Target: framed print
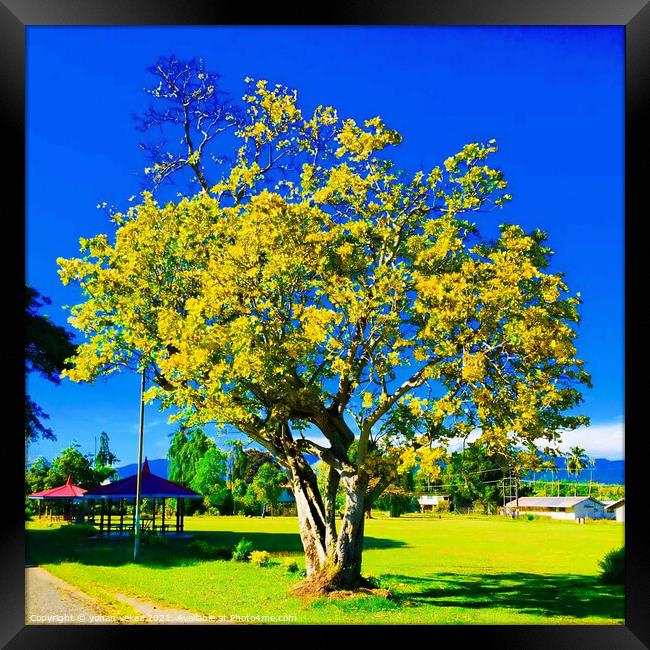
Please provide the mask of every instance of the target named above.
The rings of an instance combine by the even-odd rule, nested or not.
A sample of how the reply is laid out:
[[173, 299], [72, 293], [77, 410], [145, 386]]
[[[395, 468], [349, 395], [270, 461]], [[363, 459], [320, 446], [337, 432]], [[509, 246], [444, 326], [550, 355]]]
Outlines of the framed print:
[[108, 645], [153, 632], [168, 642], [190, 633], [226, 643], [247, 635], [303, 640], [305, 631], [328, 645], [378, 635], [385, 640], [426, 637], [500, 647], [650, 648], [650, 583], [643, 523], [643, 456], [638, 435], [623, 435], [640, 402], [637, 355], [626, 355], [641, 317], [634, 297], [636, 227], [642, 205], [650, 11], [645, 2], [496, 2], [376, 3], [367, 11], [329, 5], [315, 25], [301, 11], [263, 10], [253, 16], [219, 4], [23, 2], [1, 0], [5, 132], [9, 140], [6, 191], [25, 218], [23, 250], [7, 232], [8, 269], [24, 268], [24, 290], [16, 280], [13, 295], [24, 300], [23, 359], [8, 345], [22, 382], [10, 382], [24, 398], [25, 467], [10, 454], [4, 543], [3, 643], [8, 647]]

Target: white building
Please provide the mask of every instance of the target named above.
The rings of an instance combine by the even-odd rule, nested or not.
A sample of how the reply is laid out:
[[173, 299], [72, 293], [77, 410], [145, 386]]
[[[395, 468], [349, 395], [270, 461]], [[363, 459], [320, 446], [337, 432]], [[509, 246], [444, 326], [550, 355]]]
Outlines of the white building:
[[623, 522], [625, 521], [625, 498], [622, 498], [615, 501], [607, 501], [603, 502], [605, 507], [605, 517], [609, 519], [615, 519], [616, 521]]
[[438, 494], [436, 495], [423, 495], [418, 497], [418, 501], [420, 508], [421, 512], [429, 511], [433, 511], [436, 507], [441, 501], [450, 501], [450, 495], [444, 494]]
[[530, 514], [560, 519], [599, 519], [606, 518], [605, 507], [603, 503], [590, 497], [520, 497], [519, 499], [508, 502], [505, 507], [500, 513], [508, 515], [518, 510], [520, 515], [525, 514]]

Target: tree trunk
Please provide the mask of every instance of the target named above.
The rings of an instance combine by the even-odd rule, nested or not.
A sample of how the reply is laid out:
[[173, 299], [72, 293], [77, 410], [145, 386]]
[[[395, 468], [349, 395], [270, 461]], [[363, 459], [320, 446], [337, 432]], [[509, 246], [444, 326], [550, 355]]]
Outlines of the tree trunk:
[[[305, 459], [300, 449], [290, 435], [287, 423], [280, 427], [278, 442], [284, 453], [284, 464], [291, 477], [299, 522], [301, 540], [305, 554], [307, 580], [298, 587], [306, 593], [326, 592], [338, 589], [353, 589], [360, 586], [368, 586], [361, 576], [366, 497], [370, 478], [363, 472], [356, 472], [351, 465], [344, 469], [330, 465], [326, 487], [322, 495], [319, 489], [316, 474]], [[340, 484], [345, 491], [345, 509], [338, 533], [336, 527], [336, 495]]]
[[362, 555], [363, 549], [365, 517], [365, 502], [368, 479], [362, 475], [343, 476], [341, 480], [345, 489], [346, 501], [344, 515], [333, 559], [333, 566], [332, 585], [337, 588], [350, 589], [366, 584], [361, 575]]
[[[353, 589], [360, 586], [367, 586], [361, 575], [367, 480], [356, 475], [340, 477], [337, 472], [336, 478], [330, 475], [325, 503], [321, 499], [312, 469], [305, 463], [306, 467], [296, 458], [289, 462], [292, 474], [301, 539], [305, 555], [307, 579], [305, 583], [306, 591], [316, 591], [325, 592], [337, 589]], [[346, 500], [343, 518], [337, 534], [336, 527], [335, 494], [340, 479], [345, 491]]]

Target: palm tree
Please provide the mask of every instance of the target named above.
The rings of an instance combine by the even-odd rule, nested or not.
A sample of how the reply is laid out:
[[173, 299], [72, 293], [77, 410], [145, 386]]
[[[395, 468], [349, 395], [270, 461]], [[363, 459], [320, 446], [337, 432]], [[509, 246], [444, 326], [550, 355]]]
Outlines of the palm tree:
[[590, 459], [583, 448], [577, 447], [570, 448], [567, 463], [567, 472], [575, 476], [574, 496], [577, 496], [577, 483], [579, 472], [585, 468], [590, 461]]

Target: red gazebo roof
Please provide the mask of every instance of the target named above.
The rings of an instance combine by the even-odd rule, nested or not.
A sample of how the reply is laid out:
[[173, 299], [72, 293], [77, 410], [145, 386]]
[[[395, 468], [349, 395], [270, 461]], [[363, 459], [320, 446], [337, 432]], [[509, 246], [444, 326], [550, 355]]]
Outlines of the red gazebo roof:
[[69, 475], [65, 484], [61, 486], [33, 493], [29, 495], [29, 498], [78, 498], [83, 497], [87, 490], [72, 484], [71, 476]]
[[[202, 498], [201, 495], [185, 487], [151, 473], [149, 467], [148, 461], [145, 457], [141, 474], [141, 497], [172, 498]], [[85, 493], [85, 498], [131, 498], [135, 499], [136, 495], [137, 474], [93, 489]]]

